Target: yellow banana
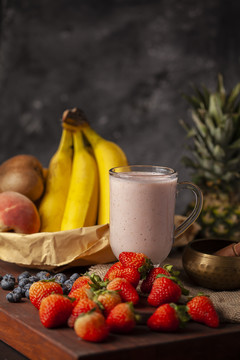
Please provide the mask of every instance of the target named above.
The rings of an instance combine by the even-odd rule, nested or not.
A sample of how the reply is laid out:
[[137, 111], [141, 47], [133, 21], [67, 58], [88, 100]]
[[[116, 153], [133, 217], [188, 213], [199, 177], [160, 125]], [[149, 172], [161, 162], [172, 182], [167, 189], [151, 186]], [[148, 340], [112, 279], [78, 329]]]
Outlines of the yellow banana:
[[91, 226], [96, 224], [98, 205], [98, 171], [96, 162], [93, 156], [89, 152], [84, 144], [83, 135], [80, 129], [77, 129], [73, 134], [74, 151], [72, 173], [68, 196], [62, 221], [61, 230], [66, 230], [73, 229], [85, 226]]
[[63, 127], [61, 139], [57, 152], [53, 156], [50, 162], [47, 174], [45, 192], [39, 206], [39, 212], [41, 220], [41, 232], [50, 232], [59, 231], [61, 228], [61, 224], [67, 198], [71, 176], [72, 166], [73, 146], [72, 132], [69, 130]]
[[84, 134], [91, 145], [96, 159], [98, 168], [99, 176], [99, 198], [98, 223], [100, 225], [104, 224], [109, 223], [109, 171], [112, 167], [123, 166], [128, 164], [127, 158], [125, 154], [121, 148], [115, 143], [107, 140], [103, 138], [98, 134], [90, 127], [88, 123], [83, 123], [82, 128]]

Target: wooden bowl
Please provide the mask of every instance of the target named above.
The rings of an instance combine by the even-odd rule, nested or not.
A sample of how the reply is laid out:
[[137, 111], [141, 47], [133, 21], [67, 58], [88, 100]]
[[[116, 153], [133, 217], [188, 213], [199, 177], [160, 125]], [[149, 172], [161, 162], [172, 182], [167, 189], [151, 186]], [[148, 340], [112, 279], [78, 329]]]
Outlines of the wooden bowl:
[[200, 239], [198, 240], [193, 240], [185, 247], [182, 258], [183, 268], [190, 278], [197, 284], [203, 287], [215, 290], [232, 290], [240, 288], [240, 257], [226, 256], [214, 255], [215, 252], [231, 244], [235, 243], [235, 241], [215, 239]]

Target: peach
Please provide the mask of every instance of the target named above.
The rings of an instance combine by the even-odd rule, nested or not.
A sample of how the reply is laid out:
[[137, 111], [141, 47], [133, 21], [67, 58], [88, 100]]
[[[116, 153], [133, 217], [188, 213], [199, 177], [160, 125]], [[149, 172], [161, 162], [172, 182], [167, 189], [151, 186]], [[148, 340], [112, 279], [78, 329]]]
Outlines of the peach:
[[18, 233], [29, 234], [38, 232], [40, 229], [40, 217], [37, 209], [34, 203], [28, 198], [24, 195], [17, 192], [11, 191], [7, 191], [0, 193], [0, 231], [5, 232], [12, 231]]

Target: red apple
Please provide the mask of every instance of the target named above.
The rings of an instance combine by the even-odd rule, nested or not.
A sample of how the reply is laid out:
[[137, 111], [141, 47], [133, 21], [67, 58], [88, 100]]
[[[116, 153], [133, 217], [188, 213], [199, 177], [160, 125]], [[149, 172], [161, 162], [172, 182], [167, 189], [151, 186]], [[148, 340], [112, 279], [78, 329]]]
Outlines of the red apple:
[[18, 233], [29, 234], [38, 232], [40, 229], [40, 217], [37, 209], [34, 203], [28, 198], [24, 195], [17, 192], [11, 191], [7, 191], [0, 193], [0, 231], [5, 232], [12, 231]]

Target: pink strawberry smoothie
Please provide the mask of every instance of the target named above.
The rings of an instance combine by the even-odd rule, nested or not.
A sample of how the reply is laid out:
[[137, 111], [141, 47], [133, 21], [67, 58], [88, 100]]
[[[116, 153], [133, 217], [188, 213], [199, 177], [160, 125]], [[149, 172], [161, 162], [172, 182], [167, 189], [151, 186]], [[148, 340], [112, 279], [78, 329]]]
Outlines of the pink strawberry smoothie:
[[110, 175], [110, 242], [113, 252], [117, 258], [122, 251], [128, 251], [141, 252], [150, 257], [154, 264], [160, 264], [168, 255], [172, 247], [173, 241], [175, 204], [177, 181], [177, 174], [163, 174], [148, 172], [128, 172]]

